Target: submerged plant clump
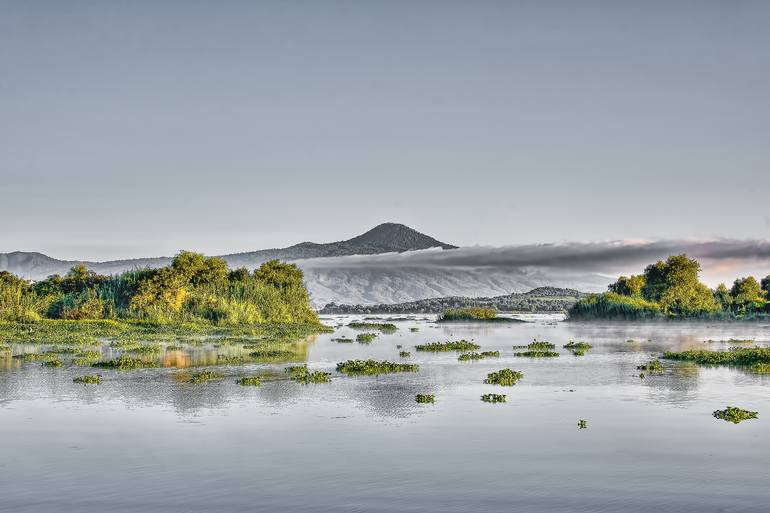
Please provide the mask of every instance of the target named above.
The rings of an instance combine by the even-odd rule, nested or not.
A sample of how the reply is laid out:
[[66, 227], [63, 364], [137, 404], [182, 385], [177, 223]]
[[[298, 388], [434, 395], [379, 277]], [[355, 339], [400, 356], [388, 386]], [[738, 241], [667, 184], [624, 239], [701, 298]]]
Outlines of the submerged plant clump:
[[435, 403], [435, 396], [432, 394], [417, 394], [415, 399], [417, 403], [425, 403], [423, 404], [431, 403], [429, 404]]
[[506, 402], [506, 395], [502, 394], [485, 394], [480, 397], [483, 402], [494, 403], [502, 403]]
[[746, 410], [736, 407], [728, 406], [723, 410], [717, 410], [713, 412], [713, 416], [716, 418], [731, 422], [737, 424], [745, 420], [752, 419], [756, 419], [758, 416], [758, 412]]
[[262, 383], [259, 376], [251, 376], [249, 377], [243, 377], [238, 380], [237, 383], [242, 386], [258, 386]]
[[221, 374], [210, 370], [206, 370], [196, 373], [192, 374], [192, 375], [188, 382], [195, 384], [202, 384], [212, 380], [219, 379], [225, 377]]
[[437, 352], [447, 352], [454, 351], [459, 352], [474, 351], [480, 348], [480, 345], [474, 343], [466, 340], [458, 340], [460, 341], [437, 342], [428, 343], [415, 346], [416, 351]]
[[291, 379], [294, 381], [305, 384], [312, 383], [328, 383], [331, 377], [331, 373], [320, 371], [309, 371], [306, 365], [299, 365], [297, 366], [290, 366], [284, 369]]
[[377, 333], [361, 333], [356, 336], [356, 341], [359, 343], [364, 344], [368, 344], [370, 343], [378, 336]]
[[348, 324], [348, 327], [355, 329], [360, 329], [369, 330], [367, 329], [377, 330], [384, 333], [390, 333], [394, 332], [398, 329], [397, 326], [391, 323], [384, 323], [362, 322], [352, 322]]
[[514, 386], [519, 380], [523, 378], [523, 373], [506, 368], [492, 373], [488, 374], [486, 379], [483, 382], [487, 384], [495, 384], [505, 386]]
[[349, 360], [345, 362], [338, 363], [336, 367], [336, 371], [349, 375], [374, 375], [390, 373], [407, 372], [417, 372], [419, 369], [419, 365], [413, 364], [397, 363], [386, 361], [379, 361], [371, 360]]
[[136, 358], [125, 355], [121, 355], [120, 357], [110, 360], [102, 362], [97, 362], [92, 364], [93, 367], [104, 368], [114, 368], [120, 370], [131, 370], [145, 368], [154, 368], [159, 366], [159, 364], [155, 362], [149, 362]]
[[491, 357], [500, 357], [499, 351], [486, 351], [480, 353], [472, 352], [464, 353], [458, 356], [458, 361], [468, 361], [479, 360]]
[[86, 375], [77, 377], [73, 379], [73, 382], [79, 384], [97, 384], [95, 385], [101, 384], [102, 379], [101, 375]]

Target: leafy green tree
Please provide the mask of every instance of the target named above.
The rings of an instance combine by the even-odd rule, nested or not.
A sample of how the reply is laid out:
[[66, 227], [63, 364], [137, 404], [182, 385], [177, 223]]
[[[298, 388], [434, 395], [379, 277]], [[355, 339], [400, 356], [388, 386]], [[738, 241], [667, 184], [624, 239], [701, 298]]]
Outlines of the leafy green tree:
[[171, 265], [172, 269], [193, 286], [205, 285], [217, 283], [225, 281], [228, 277], [228, 268], [226, 263], [223, 259], [216, 257], [206, 257], [201, 254], [188, 251], [180, 251], [174, 258]]
[[631, 275], [630, 277], [620, 276], [617, 281], [608, 287], [610, 291], [620, 295], [636, 297], [641, 297], [641, 292], [645, 285], [645, 275]]
[[730, 309], [733, 301], [733, 299], [729, 289], [728, 289], [724, 283], [722, 283], [714, 290], [714, 297], [715, 299], [722, 309], [726, 311]]
[[239, 283], [247, 282], [250, 278], [249, 271], [244, 267], [239, 268], [229, 272], [228, 278], [230, 282], [241, 282]]
[[658, 303], [664, 313], [678, 315], [693, 315], [718, 310], [719, 306], [711, 290], [699, 281], [698, 275], [701, 269], [699, 264], [696, 260], [688, 258], [686, 254], [669, 256], [665, 262], [661, 261], [647, 267], [644, 274], [645, 282], [642, 293], [646, 300]]
[[255, 278], [266, 284], [274, 286], [278, 288], [285, 289], [291, 287], [303, 286], [303, 273], [296, 265], [284, 263], [274, 259], [263, 263], [254, 273]]
[[770, 299], [770, 275], [767, 276], [761, 280], [761, 287], [764, 292], [765, 296], [769, 301]]
[[733, 299], [733, 306], [736, 311], [743, 312], [760, 309], [764, 305], [763, 292], [759, 282], [752, 276], [740, 278], [735, 280], [730, 292]]

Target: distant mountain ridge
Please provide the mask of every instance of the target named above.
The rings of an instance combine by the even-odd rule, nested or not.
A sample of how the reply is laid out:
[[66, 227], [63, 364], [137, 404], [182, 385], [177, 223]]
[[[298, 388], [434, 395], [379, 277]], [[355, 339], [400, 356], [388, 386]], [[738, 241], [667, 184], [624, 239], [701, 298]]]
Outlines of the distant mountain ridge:
[[[303, 242], [286, 248], [276, 248], [240, 253], [221, 255], [231, 268], [244, 266], [251, 269], [270, 259], [293, 260], [354, 255], [366, 255], [409, 251], [433, 248], [455, 249], [455, 246], [439, 241], [402, 224], [394, 223], [383, 223], [360, 235], [347, 240], [328, 243]], [[167, 266], [171, 261], [171, 257], [161, 257], [117, 260], [101, 262], [68, 260], [59, 260], [37, 252], [16, 252], [0, 253], [0, 270], [5, 270], [28, 279], [40, 280], [52, 274], [64, 274], [74, 265], [82, 264], [101, 274], [115, 274], [135, 268]]]

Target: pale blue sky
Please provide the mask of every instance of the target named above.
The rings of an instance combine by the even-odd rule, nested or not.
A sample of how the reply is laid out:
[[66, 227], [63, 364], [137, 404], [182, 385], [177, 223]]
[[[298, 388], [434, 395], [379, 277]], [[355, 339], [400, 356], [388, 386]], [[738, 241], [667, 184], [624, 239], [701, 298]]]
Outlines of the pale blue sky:
[[440, 239], [462, 245], [645, 238], [770, 237], [770, 2], [547, 2], [396, 2], [204, 2], [0, 1], [0, 252], [35, 249], [58, 257], [99, 259], [170, 254], [183, 247], [213, 254], [287, 245], [303, 240], [325, 241], [349, 238], [382, 221], [403, 222]]

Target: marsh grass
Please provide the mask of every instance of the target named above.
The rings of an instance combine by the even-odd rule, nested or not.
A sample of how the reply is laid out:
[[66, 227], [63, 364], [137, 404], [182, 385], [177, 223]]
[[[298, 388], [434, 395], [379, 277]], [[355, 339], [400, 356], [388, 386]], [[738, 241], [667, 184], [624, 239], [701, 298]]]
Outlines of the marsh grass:
[[452, 351], [457, 352], [461, 352], [474, 351], [479, 349], [480, 345], [474, 343], [466, 340], [458, 340], [460, 341], [435, 342], [424, 344], [414, 346], [417, 351], [432, 352], [448, 352]]
[[413, 364], [397, 363], [386, 361], [379, 361], [371, 360], [349, 360], [345, 362], [338, 363], [336, 367], [336, 371], [349, 375], [375, 375], [391, 373], [408, 372], [415, 372], [419, 371], [419, 365]]
[[493, 384], [505, 386], [513, 386], [520, 380], [523, 378], [523, 373], [506, 368], [493, 373], [489, 373], [484, 381], [487, 384]]
[[758, 412], [746, 410], [736, 407], [728, 406], [723, 410], [717, 410], [713, 412], [713, 417], [737, 424], [745, 420], [752, 419], [756, 419], [758, 416]]

